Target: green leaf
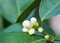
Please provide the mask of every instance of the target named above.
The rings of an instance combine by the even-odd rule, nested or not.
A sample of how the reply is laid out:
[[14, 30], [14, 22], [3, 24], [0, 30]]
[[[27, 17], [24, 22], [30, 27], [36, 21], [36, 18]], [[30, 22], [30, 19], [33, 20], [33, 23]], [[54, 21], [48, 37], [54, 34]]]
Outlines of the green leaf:
[[37, 40], [41, 39], [37, 36], [31, 36], [26, 33], [20, 32], [10, 32], [6, 33], [0, 34], [0, 43], [30, 43], [36, 40]]
[[[38, 7], [35, 8], [31, 12], [25, 19], [30, 20], [31, 19], [31, 17], [34, 17], [37, 18], [38, 17], [38, 15], [36, 16], [36, 14], [38, 14]], [[39, 18], [38, 19], [39, 19]], [[40, 20], [39, 21], [40, 21]]]
[[52, 17], [58, 15], [56, 14], [60, 14], [60, 0], [55, 1], [57, 0], [41, 0], [41, 2], [39, 8], [39, 13], [41, 20], [42, 21], [46, 19], [48, 19]]
[[0, 34], [0, 43], [30, 43], [36, 40], [39, 40], [41, 38], [39, 36], [33, 35], [31, 36], [27, 33], [22, 32], [21, 29], [22, 31], [22, 27], [19, 23], [15, 23], [17, 24], [14, 24], [10, 26], [4, 31], [1, 33]]
[[56, 35], [56, 40], [59, 40], [60, 42], [60, 34], [58, 35]]
[[0, 32], [2, 32], [4, 27], [3, 26], [3, 20], [1, 14], [0, 17]]
[[[24, 18], [29, 18], [34, 15], [37, 14], [36, 12], [39, 12], [35, 9], [38, 8], [39, 4], [40, 4], [40, 0], [36, 0], [24, 11], [21, 15], [20, 17], [19, 15], [19, 19], [18, 17], [17, 22], [22, 22], [22, 21], [26, 19]], [[36, 11], [35, 11], [35, 10], [36, 10]]]
[[1, 8], [1, 2], [0, 4], [0, 15], [2, 11], [2, 8], [1, 10], [2, 6]]
[[30, 14], [25, 18], [29, 20], [30, 19], [32, 19], [30, 18], [34, 16], [37, 9], [38, 8], [34, 8]]
[[46, 40], [44, 39], [39, 39], [41, 40], [37, 40], [31, 43], [46, 43]]
[[4, 10], [2, 12], [4, 13], [2, 14], [6, 19], [12, 23], [15, 23], [16, 22], [18, 17], [20, 16], [22, 12], [24, 12], [26, 8], [32, 4], [35, 0], [0, 0], [0, 3], [2, 8], [0, 8], [0, 9]]
[[53, 35], [51, 36], [55, 37], [55, 33], [54, 32], [49, 26], [47, 23], [48, 22], [43, 21], [45, 22], [42, 22], [42, 26], [44, 30], [46, 33], [46, 34]]
[[54, 43], [60, 43], [60, 41], [54, 41]]
[[18, 32], [22, 31], [22, 27], [21, 24], [17, 23], [15, 24], [14, 24], [6, 28], [3, 32], [3, 33], [8, 32]]
[[[17, 23], [18, 22], [22, 23], [24, 20], [30, 20], [30, 18], [34, 16], [37, 8], [34, 8], [30, 13], [26, 15], [25, 13], [23, 14], [22, 15], [19, 19], [18, 17]], [[29, 12], [29, 11], [28, 10], [28, 12]], [[22, 18], [21, 19], [21, 17], [22, 17]]]

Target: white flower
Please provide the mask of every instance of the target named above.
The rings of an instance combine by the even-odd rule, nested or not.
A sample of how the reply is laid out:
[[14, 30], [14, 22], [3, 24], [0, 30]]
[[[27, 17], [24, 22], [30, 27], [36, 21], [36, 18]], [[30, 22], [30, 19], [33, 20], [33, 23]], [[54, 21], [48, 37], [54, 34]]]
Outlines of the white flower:
[[33, 16], [30, 20], [33, 26], [38, 26], [39, 25], [36, 18], [34, 17]]
[[49, 35], [45, 35], [45, 39], [49, 39], [50, 36]]
[[28, 28], [23, 28], [22, 31], [24, 32], [28, 32]]
[[28, 31], [29, 35], [33, 35], [35, 33], [35, 29], [31, 29]]
[[38, 28], [39, 33], [40, 32], [43, 32], [43, 28]]
[[33, 17], [29, 20], [33, 23], [37, 22], [37, 19], [34, 17]]
[[32, 28], [32, 23], [30, 21], [26, 20], [23, 22], [23, 26], [27, 28]]

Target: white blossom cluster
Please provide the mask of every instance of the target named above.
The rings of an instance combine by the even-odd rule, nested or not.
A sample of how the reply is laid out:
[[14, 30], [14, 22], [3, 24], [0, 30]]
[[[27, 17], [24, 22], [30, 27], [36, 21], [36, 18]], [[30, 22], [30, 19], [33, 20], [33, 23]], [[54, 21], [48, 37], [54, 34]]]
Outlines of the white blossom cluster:
[[[24, 28], [21, 30], [24, 32], [28, 32], [30, 34], [28, 35], [33, 35], [35, 32], [35, 28], [32, 26], [37, 26], [37, 28], [39, 24], [38, 23], [36, 18], [34, 17], [32, 17], [29, 22], [29, 20], [22, 21], [24, 22], [22, 24]], [[38, 28], [39, 33], [40, 32], [43, 32], [43, 29], [42, 28]]]
[[[36, 18], [34, 17], [33, 17], [29, 20], [31, 21], [27, 20], [23, 21], [22, 26], [23, 24], [23, 28], [22, 31], [25, 32], [26, 32], [30, 35], [36, 34], [34, 33], [37, 31], [34, 26], [36, 26], [38, 30], [38, 32], [42, 33], [43, 35], [45, 33], [42, 27], [39, 27], [39, 25]], [[44, 37], [47, 41], [48, 40], [54, 41], [54, 38], [50, 37], [51, 36], [46, 34]], [[52, 38], [52, 39], [51, 40], [51, 38]]]

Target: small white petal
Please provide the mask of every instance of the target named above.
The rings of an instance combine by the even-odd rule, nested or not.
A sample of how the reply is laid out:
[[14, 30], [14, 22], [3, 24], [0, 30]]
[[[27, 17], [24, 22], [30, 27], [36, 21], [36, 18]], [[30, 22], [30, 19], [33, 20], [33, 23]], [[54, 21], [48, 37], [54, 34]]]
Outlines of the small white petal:
[[39, 25], [36, 18], [34, 17], [33, 16], [30, 20], [33, 26], [38, 26]]
[[43, 28], [38, 28], [39, 33], [40, 32], [43, 32]]
[[33, 23], [37, 22], [37, 19], [34, 17], [33, 17], [29, 20]]
[[27, 28], [32, 28], [32, 23], [30, 21], [26, 20], [23, 22], [23, 26]]
[[50, 36], [49, 35], [45, 35], [45, 39], [49, 39]]
[[35, 29], [31, 29], [28, 31], [29, 35], [33, 35], [35, 33]]
[[28, 32], [28, 29], [27, 28], [23, 28], [22, 31], [24, 32]]

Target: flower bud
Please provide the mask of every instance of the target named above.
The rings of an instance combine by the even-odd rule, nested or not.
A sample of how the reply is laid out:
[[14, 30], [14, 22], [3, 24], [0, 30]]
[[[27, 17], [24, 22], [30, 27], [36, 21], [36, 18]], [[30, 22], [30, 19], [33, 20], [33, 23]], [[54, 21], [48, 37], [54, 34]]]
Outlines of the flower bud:
[[23, 22], [23, 26], [26, 28], [32, 28], [32, 25], [30, 21], [26, 20]]
[[40, 32], [43, 32], [43, 28], [38, 28], [39, 33]]
[[37, 22], [37, 19], [34, 17], [33, 17], [29, 20], [33, 23]]
[[33, 26], [38, 26], [39, 25], [36, 18], [32, 17], [30, 20]]
[[28, 32], [28, 29], [27, 28], [23, 28], [22, 31], [24, 32]]
[[35, 29], [31, 29], [28, 31], [29, 35], [33, 35], [35, 33]]
[[45, 39], [47, 39], [48, 40], [50, 36], [49, 35], [45, 35]]

